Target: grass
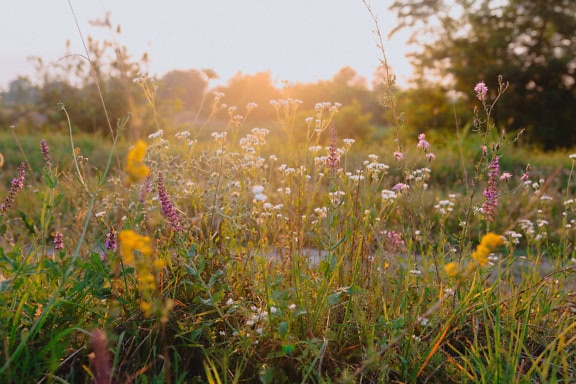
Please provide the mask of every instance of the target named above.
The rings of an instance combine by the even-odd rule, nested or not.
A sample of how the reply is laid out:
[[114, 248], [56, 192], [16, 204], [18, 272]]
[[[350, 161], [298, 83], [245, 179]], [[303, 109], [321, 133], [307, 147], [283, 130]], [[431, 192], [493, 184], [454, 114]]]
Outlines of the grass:
[[[48, 138], [53, 160], [44, 162], [37, 137], [20, 140], [37, 180], [26, 175], [26, 187], [17, 193], [14, 206], [1, 217], [0, 288], [2, 343], [0, 375], [2, 382], [40, 381], [77, 382], [215, 382], [568, 382], [574, 379], [576, 311], [574, 295], [574, 210], [571, 161], [565, 153], [556, 159], [561, 170], [547, 181], [532, 176], [542, 171], [543, 178], [556, 165], [549, 159], [540, 167], [532, 166], [528, 180], [520, 181], [525, 165], [513, 165], [522, 147], [509, 156], [503, 149], [483, 156], [473, 133], [461, 141], [466, 153], [476, 152], [467, 180], [449, 185], [433, 174], [459, 168], [460, 159], [452, 157], [453, 147], [438, 150], [436, 159], [430, 162], [416, 141], [407, 143], [399, 162], [386, 149], [395, 144], [391, 138], [383, 153], [335, 138], [321, 144], [312, 125], [306, 143], [291, 138], [290, 118], [298, 108], [298, 101], [288, 99], [279, 114], [280, 134], [237, 126], [228, 135], [216, 132], [210, 140], [194, 141], [192, 133], [164, 131], [147, 139], [141, 165], [150, 170], [150, 178], [129, 180], [125, 145], [98, 145], [99, 149], [109, 148], [110, 175], [105, 160], [93, 166], [89, 156], [77, 169], [68, 157], [72, 150], [55, 145], [57, 138]], [[511, 181], [497, 181], [498, 202], [492, 222], [481, 212], [491, 156], [500, 156], [503, 169], [512, 171]], [[505, 236], [506, 243], [490, 252], [489, 263], [481, 267], [471, 256], [482, 237], [491, 230]], [[321, 130], [331, 130], [331, 118], [330, 105], [317, 110]], [[129, 232], [139, 238], [121, 237], [117, 250], [107, 245], [107, 237]], [[6, 167], [15, 177], [14, 160], [24, 155], [5, 151]], [[326, 145], [335, 147], [339, 163], [328, 167]], [[56, 251], [54, 241], [57, 231], [63, 234], [64, 248]], [[93, 142], [76, 138], [74, 143], [84, 152]], [[449, 275], [444, 267], [453, 261], [459, 270]], [[164, 192], [158, 195], [158, 174], [162, 173]], [[408, 189], [392, 191], [397, 183], [406, 183]], [[148, 251], [138, 239], [151, 242]], [[35, 139], [37, 149], [28, 149]]]
[[[319, 103], [304, 132], [295, 132], [299, 101], [290, 98], [273, 102], [277, 117], [270, 130], [249, 127], [250, 120], [237, 118], [238, 108], [219, 132], [165, 128], [136, 143], [125, 138], [125, 119], [114, 129], [114, 139], [78, 136], [47, 136], [48, 149], [41, 150], [39, 135], [19, 136], [17, 130], [1, 137], [3, 158], [2, 179], [4, 203], [0, 218], [0, 381], [7, 383], [33, 382], [238, 383], [349, 383], [574, 382], [576, 365], [576, 257], [574, 249], [576, 234], [573, 169], [576, 155], [535, 153], [515, 144], [515, 138], [497, 134], [490, 115], [498, 100], [479, 100], [476, 130], [461, 129], [454, 137], [423, 136], [403, 139], [401, 122], [377, 145], [340, 139], [333, 121], [341, 106], [331, 103]], [[23, 161], [26, 173], [20, 186], [17, 166]], [[394, 108], [393, 93], [384, 97]], [[497, 97], [506, 97], [504, 82]]]

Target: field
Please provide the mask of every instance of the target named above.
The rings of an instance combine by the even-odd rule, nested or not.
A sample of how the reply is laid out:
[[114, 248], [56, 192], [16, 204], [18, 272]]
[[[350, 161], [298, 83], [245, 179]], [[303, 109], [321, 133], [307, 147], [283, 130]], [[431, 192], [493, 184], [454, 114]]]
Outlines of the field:
[[271, 102], [278, 115], [271, 129], [250, 127], [249, 111], [224, 110], [230, 117], [220, 130], [201, 136], [198, 131], [161, 130], [139, 140], [126, 140], [125, 120], [107, 137], [64, 135], [19, 135], [16, 128], [2, 137], [4, 202], [0, 216], [0, 326], [2, 337], [0, 377], [2, 382], [133, 382], [286, 383], [467, 382], [575, 382], [576, 340], [575, 256], [576, 220], [573, 175], [576, 154], [532, 152], [497, 132], [490, 119], [491, 104], [484, 99], [479, 129], [438, 138], [421, 134], [407, 141], [390, 132], [378, 144], [358, 143], [339, 135], [333, 120], [341, 105], [320, 101], [307, 122], [307, 134], [294, 134], [294, 119], [301, 101], [288, 98]]

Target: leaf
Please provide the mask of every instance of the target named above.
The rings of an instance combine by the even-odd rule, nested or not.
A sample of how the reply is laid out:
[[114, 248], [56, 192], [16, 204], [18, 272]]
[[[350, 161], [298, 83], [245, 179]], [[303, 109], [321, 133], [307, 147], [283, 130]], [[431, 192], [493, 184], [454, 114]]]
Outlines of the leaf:
[[34, 225], [32, 221], [28, 219], [27, 215], [22, 211], [19, 210], [18, 213], [19, 215], [22, 219], [24, 223], [24, 224], [28, 230], [30, 235], [34, 235], [36, 234], [36, 230]]
[[343, 291], [338, 291], [328, 295], [328, 296], [326, 300], [327, 306], [331, 307], [336, 305], [340, 302], [343, 295]]
[[210, 288], [215, 284], [217, 280], [223, 273], [223, 271], [221, 270], [217, 270], [210, 278], [209, 283], [208, 281], [207, 287]]
[[286, 321], [282, 321], [278, 326], [278, 332], [281, 338], [284, 339], [288, 335], [289, 329], [289, 325]]

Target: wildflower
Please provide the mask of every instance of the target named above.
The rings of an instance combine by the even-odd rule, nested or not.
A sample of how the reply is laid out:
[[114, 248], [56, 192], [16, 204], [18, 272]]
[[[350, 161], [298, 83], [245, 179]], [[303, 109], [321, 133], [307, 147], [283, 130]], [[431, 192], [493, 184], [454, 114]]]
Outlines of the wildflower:
[[121, 249], [121, 253], [125, 262], [129, 264], [134, 261], [134, 251], [139, 251], [143, 255], [148, 256], [152, 254], [151, 238], [147, 236], [143, 236], [131, 230], [122, 230], [118, 236], [118, 238], [120, 241]]
[[422, 133], [418, 135], [418, 139], [419, 141], [417, 145], [417, 148], [423, 149], [425, 152], [429, 150], [430, 146], [430, 144], [426, 141], [425, 136], [426, 135]]
[[404, 157], [403, 153], [399, 151], [395, 151], [393, 154], [395, 159], [399, 161], [403, 159]]
[[489, 262], [488, 257], [492, 250], [501, 245], [504, 244], [504, 240], [503, 236], [498, 235], [492, 232], [489, 232], [483, 236], [480, 243], [477, 247], [475, 252], [472, 253], [472, 258], [477, 261], [480, 266], [484, 266]]
[[63, 236], [64, 235], [60, 232], [56, 232], [54, 238], [54, 249], [57, 251], [64, 249]]
[[51, 157], [49, 149], [49, 147], [44, 139], [42, 139], [40, 144], [41, 150], [41, 152], [46, 163], [46, 165], [50, 166], [51, 164]]
[[12, 205], [18, 191], [24, 188], [25, 168], [26, 167], [25, 163], [21, 163], [18, 168], [18, 176], [11, 181], [11, 187], [7, 196], [4, 202], [0, 207], [0, 216], [2, 216]]
[[392, 190], [402, 192], [408, 189], [409, 189], [409, 185], [408, 185], [404, 183], [397, 183], [397, 184], [393, 186]]
[[479, 100], [484, 101], [486, 98], [487, 93], [488, 89], [484, 82], [478, 82], [474, 88], [474, 92], [475, 91]]
[[177, 213], [172, 203], [169, 198], [164, 185], [162, 173], [160, 171], [158, 174], [157, 189], [158, 187], [158, 196], [161, 203], [163, 213], [167, 219], [170, 226], [173, 231], [176, 232], [182, 231], [182, 227]]
[[499, 158], [497, 155], [492, 161], [489, 166], [488, 177], [488, 183], [487, 187], [484, 191], [483, 194], [485, 201], [482, 206], [482, 211], [487, 221], [493, 221], [496, 207], [498, 202], [497, 195], [497, 190], [496, 188], [497, 184], [497, 180], [499, 173]]
[[500, 175], [500, 180], [503, 181], [508, 181], [512, 176], [512, 174], [508, 172], [503, 172], [501, 176]]
[[113, 250], [111, 251], [116, 251], [117, 247], [116, 235], [114, 231], [115, 230], [110, 229], [110, 231], [106, 234], [105, 249], [106, 251]]
[[397, 196], [395, 192], [390, 190], [385, 190], [382, 190], [381, 195], [383, 200], [392, 200], [396, 198]]
[[329, 127], [329, 132], [330, 144], [328, 150], [329, 150], [329, 154], [326, 160], [326, 167], [330, 169], [337, 169], [340, 164], [340, 155], [337, 150], [336, 143], [336, 128], [332, 122]]
[[454, 262], [451, 262], [447, 264], [444, 266], [446, 272], [449, 277], [453, 277], [457, 275], [459, 272], [459, 268], [458, 264]]
[[129, 182], [138, 182], [150, 174], [150, 168], [143, 164], [143, 163], [147, 148], [147, 146], [145, 142], [139, 139], [128, 153], [126, 160], [126, 165], [125, 170], [129, 177]]
[[427, 153], [426, 156], [426, 157], [430, 162], [436, 158], [435, 154], [430, 152], [431, 153]]
[[576, 153], [572, 154], [570, 154], [569, 157], [569, 159], [574, 160], [576, 160]]
[[148, 138], [153, 140], [156, 139], [162, 138], [164, 132], [162, 131], [164, 130], [158, 130], [158, 131], [151, 134], [149, 134]]

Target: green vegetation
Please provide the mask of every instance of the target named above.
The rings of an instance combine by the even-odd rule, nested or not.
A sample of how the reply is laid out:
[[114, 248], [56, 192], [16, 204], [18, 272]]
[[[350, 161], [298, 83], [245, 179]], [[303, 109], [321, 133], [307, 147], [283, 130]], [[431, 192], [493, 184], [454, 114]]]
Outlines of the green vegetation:
[[[212, 71], [174, 72], [164, 78], [165, 88], [140, 73], [130, 82], [118, 75], [128, 116], [107, 109], [107, 86], [90, 99], [87, 80], [68, 106], [58, 103], [49, 120], [34, 128], [26, 118], [0, 136], [0, 339], [0, 382], [118, 383], [401, 383], [492, 383], [573, 382], [576, 374], [576, 197], [575, 176], [576, 154], [540, 151], [518, 144], [518, 135], [502, 132], [494, 115], [511, 91], [504, 77], [487, 90], [484, 82], [469, 84], [470, 124], [437, 119], [438, 125], [454, 124], [455, 128], [419, 132], [402, 113], [402, 96], [416, 101], [417, 91], [399, 93], [383, 59], [383, 85], [369, 92], [350, 69], [343, 69], [332, 81], [273, 88], [268, 74], [239, 75], [224, 88], [211, 88]], [[72, 105], [83, 97], [105, 118], [78, 125]], [[268, 90], [255, 103], [245, 87], [255, 83]], [[91, 73], [105, 84], [114, 77], [100, 67]], [[378, 94], [384, 108], [376, 110], [366, 101]], [[230, 91], [241, 104], [230, 104], [222, 92]], [[426, 94], [435, 102], [441, 99], [432, 88]], [[180, 85], [194, 81], [197, 94]], [[43, 109], [39, 98], [26, 106]], [[63, 124], [56, 132], [45, 129], [53, 125]], [[424, 105], [415, 113], [427, 114]]]

